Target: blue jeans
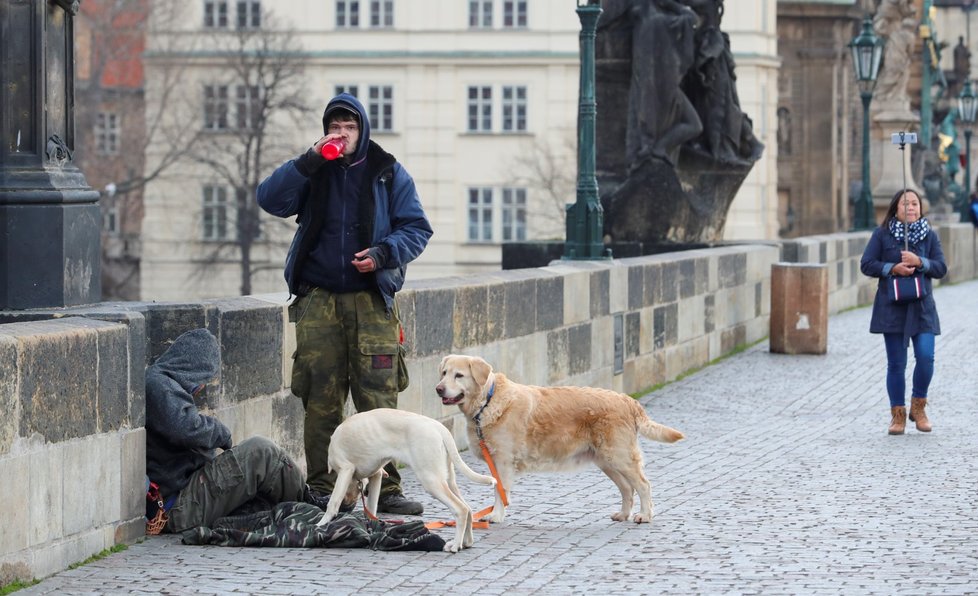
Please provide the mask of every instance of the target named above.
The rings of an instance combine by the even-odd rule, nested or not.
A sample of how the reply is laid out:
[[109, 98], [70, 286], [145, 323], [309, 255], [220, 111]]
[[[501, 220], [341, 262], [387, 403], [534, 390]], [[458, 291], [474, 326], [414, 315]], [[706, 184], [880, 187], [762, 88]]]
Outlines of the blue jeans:
[[[905, 394], [906, 390], [905, 373], [907, 362], [907, 346], [901, 333], [886, 333], [884, 339], [888, 362], [886, 380], [887, 390], [891, 407], [905, 406]], [[926, 398], [930, 382], [933, 376], [934, 364], [935, 337], [934, 333], [921, 333], [911, 338], [914, 350], [915, 364], [912, 379], [912, 397]]]

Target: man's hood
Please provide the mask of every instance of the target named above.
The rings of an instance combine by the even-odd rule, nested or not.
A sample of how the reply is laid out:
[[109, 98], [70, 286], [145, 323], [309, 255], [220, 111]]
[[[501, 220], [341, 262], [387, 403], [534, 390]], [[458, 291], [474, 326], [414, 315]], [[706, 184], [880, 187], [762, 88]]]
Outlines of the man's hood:
[[149, 368], [174, 380], [189, 394], [196, 386], [209, 383], [217, 378], [220, 368], [220, 349], [216, 338], [207, 329], [195, 329], [180, 335], [174, 342]]
[[342, 93], [331, 99], [324, 112], [323, 119], [323, 126], [324, 134], [328, 134], [328, 116], [335, 110], [339, 108], [343, 108], [352, 112], [358, 115], [360, 131], [358, 143], [356, 152], [349, 161], [351, 163], [357, 163], [366, 157], [370, 136], [370, 125], [366, 110], [356, 97], [347, 93]]

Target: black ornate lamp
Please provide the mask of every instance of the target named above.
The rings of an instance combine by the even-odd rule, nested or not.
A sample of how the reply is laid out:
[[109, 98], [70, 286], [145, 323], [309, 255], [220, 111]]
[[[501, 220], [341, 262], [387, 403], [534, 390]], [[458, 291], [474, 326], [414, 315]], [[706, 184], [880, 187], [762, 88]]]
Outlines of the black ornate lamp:
[[869, 108], [879, 72], [885, 42], [874, 33], [871, 19], [867, 16], [863, 21], [861, 31], [848, 45], [852, 53], [854, 73], [859, 86], [863, 107], [863, 141], [862, 190], [855, 206], [854, 230], [870, 229], [874, 226], [873, 207], [870, 185], [869, 159], [870, 155], [869, 126]]

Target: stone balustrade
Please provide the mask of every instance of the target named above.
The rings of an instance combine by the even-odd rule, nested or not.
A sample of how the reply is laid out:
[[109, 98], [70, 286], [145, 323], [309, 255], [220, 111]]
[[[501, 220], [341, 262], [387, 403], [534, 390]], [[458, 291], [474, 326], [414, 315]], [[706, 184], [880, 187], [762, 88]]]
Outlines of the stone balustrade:
[[[117, 543], [131, 542], [143, 534], [145, 458], [144, 370], [175, 337], [187, 330], [205, 326], [219, 338], [222, 354], [221, 391], [209, 392], [203, 407], [231, 427], [236, 442], [253, 435], [269, 436], [302, 461], [302, 405], [289, 391], [295, 328], [287, 320], [284, 295], [210, 300], [197, 303], [106, 303], [74, 308], [0, 312], [0, 407], [6, 414], [0, 421], [0, 583], [19, 578], [44, 577]], [[439, 360], [448, 353], [478, 354], [512, 378], [524, 383], [594, 385], [629, 393], [642, 392], [768, 336], [772, 309], [772, 267], [779, 263], [819, 264], [827, 269], [828, 312], [870, 303], [877, 283], [861, 275], [858, 261], [870, 233], [861, 231], [761, 244], [742, 244], [617, 260], [556, 262], [547, 267], [412, 282], [397, 296], [409, 350], [410, 387], [399, 396], [398, 407], [441, 419], [465, 448], [464, 423], [456, 407], [444, 407], [434, 393]], [[974, 229], [964, 223], [939, 228], [949, 266], [948, 283], [976, 277]]]

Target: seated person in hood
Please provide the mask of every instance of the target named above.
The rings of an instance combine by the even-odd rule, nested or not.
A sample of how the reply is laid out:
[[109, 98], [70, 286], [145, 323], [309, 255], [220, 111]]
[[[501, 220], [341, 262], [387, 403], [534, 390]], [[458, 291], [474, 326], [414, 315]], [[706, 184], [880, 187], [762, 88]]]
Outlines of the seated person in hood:
[[198, 526], [207, 526], [245, 504], [257, 500], [272, 505], [285, 501], [301, 501], [307, 492], [302, 473], [286, 452], [268, 439], [255, 436], [233, 446], [230, 430], [216, 418], [201, 414], [195, 401], [218, 376], [220, 368], [220, 351], [216, 338], [204, 328], [183, 333], [146, 371], [146, 470], [153, 500], [147, 502], [147, 534], [166, 532], [179, 533]]

